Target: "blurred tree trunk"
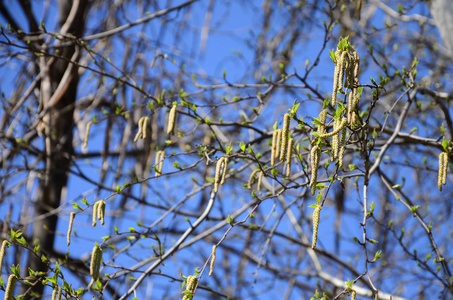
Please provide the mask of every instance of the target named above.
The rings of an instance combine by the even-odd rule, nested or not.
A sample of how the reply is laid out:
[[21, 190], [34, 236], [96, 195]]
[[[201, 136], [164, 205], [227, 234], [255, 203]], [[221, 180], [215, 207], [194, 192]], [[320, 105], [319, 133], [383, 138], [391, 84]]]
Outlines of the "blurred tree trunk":
[[453, 28], [453, 1], [449, 0], [430, 0], [426, 3], [428, 3], [431, 15], [433, 16], [434, 20], [439, 31], [445, 46], [450, 50], [450, 55], [453, 55], [453, 34], [452, 36]]
[[[46, 68], [42, 79], [40, 92], [43, 117], [40, 126], [45, 129], [41, 131], [45, 140], [45, 149], [46, 153], [45, 164], [45, 172], [41, 179], [35, 206], [35, 217], [46, 214], [60, 206], [63, 192], [66, 188], [69, 171], [74, 150], [72, 145], [74, 124], [73, 115], [78, 83], [78, 69], [67, 60], [78, 60], [78, 55], [74, 55], [76, 46], [72, 45], [60, 48], [60, 58], [54, 60], [49, 57], [41, 57], [38, 62], [41, 72]], [[88, 8], [88, 0], [73, 1], [69, 0], [58, 0], [58, 20], [61, 33], [77, 37], [81, 37], [84, 28], [85, 18]], [[39, 255], [53, 252], [53, 250], [58, 218], [58, 214], [50, 214], [50, 216], [37, 220], [33, 225], [33, 241], [37, 241], [41, 248]], [[47, 267], [37, 256], [29, 255], [27, 267], [35, 271], [48, 271]], [[28, 293], [24, 299], [31, 299], [42, 295], [44, 286], [38, 282], [32, 289], [32, 294]], [[30, 288], [24, 285], [23, 294]]]

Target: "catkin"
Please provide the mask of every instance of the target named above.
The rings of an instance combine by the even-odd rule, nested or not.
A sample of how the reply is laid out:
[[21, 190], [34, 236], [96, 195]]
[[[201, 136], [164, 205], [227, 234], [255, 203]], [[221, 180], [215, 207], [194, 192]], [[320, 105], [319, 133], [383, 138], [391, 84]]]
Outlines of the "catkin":
[[332, 132], [321, 135], [320, 134], [320, 138], [328, 138], [338, 134], [338, 133], [346, 127], [347, 123], [347, 119], [343, 117], [339, 126], [334, 130]]
[[[338, 134], [333, 135], [332, 140], [332, 146], [331, 161], [335, 161], [338, 157], [339, 147], [339, 138], [340, 132], [336, 133]], [[334, 121], [333, 130], [336, 131], [339, 126], [341, 121], [339, 119], [335, 119]]]
[[183, 300], [186, 300], [193, 299], [193, 294], [198, 281], [198, 278], [195, 276], [190, 275], [190, 276], [187, 277], [186, 282], [186, 291], [190, 291], [191, 294], [192, 292], [192, 296], [190, 297], [186, 295], [183, 298]]
[[247, 187], [250, 191], [251, 189], [251, 187], [253, 179], [256, 174], [256, 173], [262, 171], [259, 169], [257, 169], [253, 171], [250, 176], [248, 182]]
[[261, 171], [258, 177], [257, 188], [257, 190], [260, 196], [262, 195], [261, 190], [261, 185], [263, 176], [263, 172]]
[[147, 125], [149, 117], [148, 116], [144, 117], [144, 118], [142, 122], [142, 139], [146, 139], [147, 129]]
[[7, 240], [3, 240], [0, 250], [0, 275], [1, 277], [1, 273], [3, 261], [6, 249], [6, 248], [8, 244]]
[[344, 160], [345, 147], [346, 137], [346, 126], [342, 131], [340, 140], [339, 144], [339, 148], [340, 148], [338, 157], [339, 161], [339, 169], [342, 170], [343, 170]]
[[443, 162], [443, 151], [439, 156], [439, 160], [438, 177], [438, 185], [439, 191], [442, 191], [443, 172], [444, 171]]
[[280, 157], [280, 161], [284, 162], [286, 160], [286, 156], [288, 140], [289, 132], [290, 116], [289, 114], [285, 114], [284, 117], [281, 135], [281, 144]]
[[317, 132], [320, 136], [324, 134], [325, 134], [326, 130], [326, 125], [327, 113], [327, 109], [323, 109], [320, 113], [318, 117], [318, 118], [321, 123], [322, 124], [318, 125]]
[[62, 287], [58, 287], [58, 286], [54, 288], [52, 294], [52, 298], [50, 299], [54, 300], [57, 300], [57, 295], [59, 291], [61, 288]]
[[442, 185], [446, 185], [446, 181], [448, 165], [448, 153], [444, 152], [441, 152], [439, 156], [439, 162], [438, 181], [438, 187], [441, 192], [442, 190]]
[[99, 202], [100, 202], [98, 206], [97, 216], [98, 220], [102, 221], [101, 222], [101, 225], [103, 225], [105, 224], [104, 220], [105, 214], [105, 208], [106, 204], [104, 200], [100, 200]]
[[91, 287], [93, 283], [97, 281], [99, 277], [100, 263], [101, 265], [102, 255], [102, 249], [97, 245], [95, 245], [92, 251], [90, 267], [90, 274], [92, 277], [92, 279], [89, 286]]
[[227, 170], [228, 160], [229, 162], [228, 158], [225, 157], [223, 163], [222, 175], [221, 178], [220, 185], [223, 185], [225, 181]]
[[213, 272], [214, 263], [216, 258], [216, 247], [218, 246], [214, 245], [213, 244], [212, 251], [212, 259], [211, 257], [210, 267], [209, 276], [212, 276]]
[[163, 164], [165, 153], [164, 151], [158, 151], [156, 154], [155, 162], [156, 166], [156, 172], [155, 176], [158, 177], [162, 174]]
[[340, 71], [340, 66], [339, 62], [341, 57], [341, 52], [338, 48], [335, 53], [335, 58], [336, 60], [334, 74], [333, 88], [332, 97], [332, 106], [335, 106], [338, 87], [338, 79]]
[[94, 203], [93, 208], [92, 225], [94, 227], [96, 226], [97, 222], [97, 216], [99, 204], [99, 201], [98, 201]]
[[291, 174], [291, 164], [292, 148], [294, 139], [292, 138], [290, 138], [288, 142], [287, 152], [287, 156], [286, 160], [287, 164], [286, 176], [289, 177]]
[[355, 300], [356, 298], [356, 292], [357, 291], [353, 290], [351, 292], [351, 300]]
[[223, 166], [222, 164], [224, 163], [225, 157], [221, 157], [217, 162], [216, 167], [214, 185], [214, 190], [217, 194], [219, 186], [219, 185], [221, 181], [222, 174]]
[[338, 83], [338, 87], [340, 90], [340, 92], [343, 88], [343, 81], [345, 70], [344, 66], [345, 64], [345, 58], [347, 54], [347, 52], [345, 51], [343, 51], [340, 58], [339, 65]]
[[17, 279], [15, 275], [13, 274], [11, 274], [8, 279], [7, 286], [5, 290], [5, 294], [4, 299], [7, 300], [11, 300], [13, 299], [13, 295], [16, 279]]
[[276, 145], [278, 136], [278, 129], [275, 129], [273, 133], [271, 149], [271, 166], [274, 166], [275, 162]]
[[322, 207], [321, 205], [317, 205], [313, 212], [313, 230], [312, 245], [312, 249], [315, 249], [317, 241], [317, 236], [320, 218], [320, 212]]
[[353, 92], [351, 91], [348, 96], [348, 124], [352, 125], [351, 120], [352, 122], [352, 115], [353, 111], [355, 108], [353, 106], [354, 101]]
[[84, 141], [83, 148], [86, 148], [88, 143], [89, 134], [91, 126], [93, 122], [91, 120], [89, 123], [88, 121], [86, 128]]
[[167, 130], [167, 134], [175, 135], [174, 134], [175, 125], [176, 117], [176, 112], [177, 104], [173, 104], [173, 105], [169, 113], [168, 125]]
[[70, 215], [69, 224], [67, 234], [67, 246], [71, 245], [70, 244], [70, 241], [72, 229], [75, 216], [76, 215], [75, 212], [71, 212]]
[[143, 126], [144, 128], [143, 124], [145, 120], [145, 117], [141, 117], [138, 122], [138, 131], [134, 139], [134, 142], [136, 142], [139, 138], [143, 136]]
[[280, 149], [281, 139], [282, 131], [281, 129], [277, 129], [277, 133], [275, 149], [274, 155], [275, 155], [274, 161], [275, 160], [279, 158]]
[[317, 178], [318, 166], [320, 158], [321, 151], [320, 146], [316, 145], [312, 148], [311, 153], [311, 176], [310, 187], [312, 191], [312, 195], [314, 195], [316, 190]]

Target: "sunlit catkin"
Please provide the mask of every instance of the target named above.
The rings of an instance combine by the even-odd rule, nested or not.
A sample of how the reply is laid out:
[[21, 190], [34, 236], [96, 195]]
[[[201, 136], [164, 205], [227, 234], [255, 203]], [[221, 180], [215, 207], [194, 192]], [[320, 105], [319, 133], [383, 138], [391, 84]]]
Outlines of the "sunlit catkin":
[[447, 152], [443, 152], [443, 171], [442, 184], [445, 185], [446, 185], [447, 172], [448, 166], [448, 154]]
[[271, 166], [274, 166], [275, 164], [275, 159], [276, 147], [278, 135], [278, 129], [275, 129], [273, 133], [271, 149]]
[[250, 191], [251, 189], [251, 187], [253, 179], [256, 174], [256, 173], [262, 171], [259, 169], [257, 169], [253, 171], [250, 176], [248, 182], [247, 187]]
[[338, 48], [335, 53], [335, 57], [336, 61], [335, 63], [334, 78], [333, 84], [332, 101], [332, 106], [335, 106], [338, 87], [338, 81], [340, 70], [340, 63], [339, 63], [341, 56], [341, 52]]
[[52, 294], [52, 298], [50, 299], [55, 300], [60, 300], [61, 298], [62, 292], [62, 288], [58, 286], [56, 287], [55, 287]]
[[16, 279], [17, 279], [15, 275], [13, 274], [11, 274], [8, 279], [7, 286], [5, 290], [5, 294], [4, 299], [7, 300], [11, 300], [13, 299], [13, 295]]
[[313, 230], [312, 245], [312, 249], [315, 249], [317, 241], [317, 237], [319, 224], [320, 218], [320, 212], [322, 207], [321, 205], [317, 205], [313, 212], [313, 218], [312, 216], [313, 222]]
[[83, 148], [86, 148], [88, 143], [89, 134], [91, 126], [93, 122], [91, 121], [87, 123], [85, 132], [85, 136], [84, 141]]
[[70, 215], [69, 224], [67, 234], [67, 246], [71, 245], [70, 244], [70, 241], [72, 229], [75, 216], [75, 212], [71, 212]]
[[281, 141], [282, 131], [281, 129], [277, 129], [277, 133], [275, 149], [275, 159], [276, 161], [279, 157], [280, 151], [281, 145], [280, 147]]
[[101, 200], [97, 202], [100, 202], [97, 209], [97, 219], [101, 221], [101, 225], [103, 225], [105, 224], [104, 220], [105, 214], [105, 208], [106, 204], [104, 200]]
[[320, 136], [321, 135], [325, 134], [326, 130], [326, 125], [327, 113], [327, 109], [323, 109], [320, 113], [318, 117], [319, 120], [321, 124], [319, 126], [318, 124], [317, 132]]
[[184, 292], [189, 292], [190, 296], [186, 295], [181, 299], [185, 300], [188, 300], [193, 299], [193, 294], [196, 287], [197, 286], [198, 278], [195, 276], [190, 275], [190, 276], [187, 277], [186, 282], [186, 291]]
[[341, 91], [343, 88], [343, 81], [345, 73], [345, 64], [346, 60], [345, 59], [347, 55], [347, 51], [343, 51], [340, 58], [339, 65], [338, 83], [338, 87]]
[[439, 160], [438, 177], [438, 185], [439, 191], [442, 191], [443, 176], [444, 168], [443, 164], [444, 160], [443, 157], [443, 153], [444, 152], [440, 153], [439, 157], [438, 161]]
[[290, 116], [289, 114], [285, 114], [284, 117], [282, 129], [281, 138], [281, 144], [280, 157], [280, 161], [284, 162], [286, 159], [287, 148], [288, 142], [289, 130], [290, 120]]
[[92, 222], [92, 226], [95, 227], [97, 223], [97, 216], [99, 204], [99, 202], [98, 201], [94, 203], [93, 208]]
[[155, 162], [156, 168], [156, 172], [155, 176], [158, 177], [162, 174], [163, 164], [164, 159], [165, 155], [165, 152], [163, 151], [158, 151], [156, 154]]
[[311, 154], [311, 176], [310, 187], [312, 191], [312, 195], [314, 195], [316, 190], [317, 178], [318, 166], [320, 158], [321, 151], [320, 146], [316, 145], [312, 147]]
[[346, 135], [346, 131], [347, 133], [346, 126], [342, 131], [339, 144], [339, 148], [340, 148], [338, 157], [339, 161], [339, 169], [342, 170], [343, 170], [344, 160], [345, 149]]
[[353, 106], [354, 100], [353, 92], [351, 90], [348, 95], [348, 124], [352, 125], [351, 120], [352, 122], [352, 115], [354, 108]]
[[7, 245], [8, 245], [8, 242], [5, 240], [3, 240], [0, 250], [0, 276], [1, 274], [2, 266], [5, 253]]
[[173, 104], [173, 105], [169, 113], [168, 121], [167, 134], [175, 135], [174, 134], [175, 125], [176, 117], [176, 112], [177, 104]]
[[92, 251], [90, 267], [90, 275], [93, 277], [89, 286], [91, 287], [93, 283], [97, 281], [99, 277], [100, 263], [101, 265], [102, 255], [102, 249], [97, 245], [95, 245]]
[[225, 157], [224, 159], [222, 173], [220, 184], [221, 185], [223, 185], [225, 181], [227, 170], [227, 166], [229, 161], [228, 158]]
[[218, 246], [214, 245], [213, 244], [212, 250], [210, 266], [209, 276], [212, 276], [213, 272], [214, 264], [216, 257], [216, 247]]
[[145, 117], [141, 117], [138, 122], [138, 131], [134, 139], [134, 143], [135, 142], [141, 137], [142, 137], [143, 133], [143, 127], [145, 126], [143, 126], [145, 119]]
[[147, 130], [147, 126], [149, 117], [148, 116], [144, 117], [144, 118], [142, 122], [142, 136], [141, 134], [142, 139], [146, 139]]
[[294, 139], [292, 138], [290, 138], [288, 142], [287, 152], [287, 156], [286, 160], [287, 164], [286, 175], [288, 177], [290, 177], [291, 173], [291, 164], [292, 148]]
[[353, 290], [351, 292], [351, 300], [355, 300], [356, 298], [356, 292], [357, 291]]
[[225, 157], [221, 157], [217, 162], [216, 167], [214, 183], [214, 190], [217, 194], [219, 187], [220, 183], [223, 176], [222, 171], [224, 170], [224, 166], [223, 166], [225, 159]]
[[331, 132], [319, 136], [322, 138], [328, 138], [338, 134], [338, 133], [346, 127], [347, 123], [347, 119], [343, 117], [339, 126]]
[[257, 192], [258, 190], [259, 195], [262, 195], [261, 190], [261, 185], [263, 176], [263, 172], [261, 171], [258, 177], [257, 188]]
[[[332, 145], [331, 156], [331, 161], [335, 161], [338, 157], [339, 147], [339, 133], [340, 135], [339, 131], [337, 134], [333, 135], [331, 145]], [[339, 126], [341, 121], [339, 119], [335, 119], [334, 121], [333, 130], [336, 131]]]

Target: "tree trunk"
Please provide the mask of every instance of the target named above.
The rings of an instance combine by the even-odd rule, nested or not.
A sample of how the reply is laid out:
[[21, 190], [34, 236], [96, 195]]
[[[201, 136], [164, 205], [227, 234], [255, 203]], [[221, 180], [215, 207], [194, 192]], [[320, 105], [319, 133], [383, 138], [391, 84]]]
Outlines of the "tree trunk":
[[450, 50], [450, 55], [453, 55], [453, 34], [452, 36], [453, 28], [453, 2], [450, 0], [431, 0], [427, 2], [429, 6], [430, 12], [433, 17], [437, 27], [439, 31], [445, 46]]
[[[62, 192], [67, 186], [68, 175], [74, 151], [72, 143], [74, 123], [73, 116], [75, 102], [77, 93], [78, 79], [77, 68], [68, 63], [66, 59], [74, 59], [75, 45], [60, 48], [61, 59], [56, 59], [48, 68], [47, 79], [50, 84], [50, 95], [54, 94], [58, 86], [62, 84], [62, 80], [70, 81], [60, 96], [53, 97], [52, 103], [42, 103], [44, 113], [43, 126], [47, 128], [44, 132], [46, 143], [45, 174], [42, 176], [36, 201], [36, 217], [58, 208], [61, 202]], [[88, 0], [80, 0], [76, 8], [76, 12], [72, 22], [66, 19], [71, 19], [71, 9], [73, 4], [71, 0], [59, 0], [59, 25], [66, 34], [71, 34], [77, 37], [82, 36], [88, 4]], [[33, 241], [38, 241], [41, 248], [39, 255], [53, 252], [58, 215], [53, 214], [41, 220], [36, 221], [33, 225]], [[48, 271], [47, 266], [34, 255], [30, 255], [28, 261], [28, 268], [37, 271]], [[36, 297], [42, 298], [44, 286], [38, 282], [32, 289], [32, 293], [27, 294], [24, 299], [32, 299]], [[71, 67], [71, 76], [64, 77], [65, 71]], [[46, 99], [45, 91], [41, 90], [41, 99]], [[44, 58], [45, 65], [51, 58]], [[29, 287], [25, 286], [23, 292], [27, 291]]]

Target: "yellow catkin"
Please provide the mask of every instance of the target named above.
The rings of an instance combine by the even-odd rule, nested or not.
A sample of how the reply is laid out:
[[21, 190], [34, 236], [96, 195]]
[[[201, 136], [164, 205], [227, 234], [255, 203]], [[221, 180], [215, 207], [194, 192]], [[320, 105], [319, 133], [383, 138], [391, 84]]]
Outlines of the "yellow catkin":
[[262, 171], [259, 169], [257, 169], [253, 171], [250, 176], [248, 182], [247, 187], [250, 191], [251, 189], [251, 187], [253, 179], [256, 174], [256, 173]]
[[[339, 138], [340, 132], [336, 133], [338, 134], [333, 135], [331, 144], [332, 146], [331, 161], [335, 161], [338, 157], [339, 147]], [[333, 130], [336, 131], [339, 126], [341, 121], [337, 119], [334, 120]]]
[[67, 234], [67, 246], [71, 245], [70, 244], [70, 241], [72, 229], [75, 216], [76, 215], [75, 212], [71, 212], [70, 215], [69, 224]]
[[317, 205], [313, 212], [313, 230], [312, 245], [312, 249], [315, 249], [317, 241], [317, 237], [319, 224], [320, 218], [320, 214], [322, 206], [321, 205]]
[[93, 211], [92, 222], [92, 226], [95, 227], [97, 223], [97, 216], [99, 204], [99, 202], [95, 202], [93, 206]]
[[353, 92], [351, 91], [348, 96], [348, 124], [352, 125], [351, 120], [352, 122], [352, 114], [354, 109], [353, 105], [354, 101]]
[[222, 175], [223, 166], [222, 164], [224, 163], [225, 157], [221, 157], [217, 162], [216, 167], [214, 185], [214, 190], [217, 194], [218, 190]]
[[212, 251], [212, 256], [210, 264], [210, 267], [209, 276], [212, 276], [213, 272], [214, 265], [216, 257], [216, 247], [218, 246], [214, 245], [213, 244]]
[[138, 142], [137, 141], [141, 136], [142, 138], [143, 132], [143, 125], [145, 118], [146, 117], [141, 117], [138, 122], [138, 131], [134, 139], [134, 142]]
[[102, 249], [97, 245], [95, 245], [92, 251], [90, 267], [90, 274], [92, 277], [92, 279], [89, 286], [91, 287], [93, 283], [97, 281], [99, 277], [100, 264], [102, 259]]
[[354, 72], [353, 77], [354, 75], [354, 81], [355, 85], [357, 85], [359, 84], [358, 77], [360, 61], [360, 59], [358, 54], [355, 50], [353, 54], [354, 58]]
[[318, 118], [321, 123], [322, 124], [318, 125], [317, 132], [320, 136], [321, 135], [325, 134], [326, 130], [326, 125], [327, 113], [327, 109], [323, 109], [320, 113], [318, 117]]
[[287, 156], [286, 160], [287, 164], [286, 176], [289, 177], [291, 174], [291, 164], [292, 148], [294, 139], [292, 138], [290, 138], [288, 142]]
[[84, 141], [83, 148], [86, 148], [88, 143], [89, 134], [91, 126], [93, 122], [91, 120], [89, 123], [88, 121], [85, 132], [85, 136]]
[[338, 157], [339, 161], [339, 169], [342, 170], [343, 170], [344, 160], [345, 147], [346, 137], [346, 126], [342, 131], [340, 140], [339, 144], [339, 148], [340, 148]]
[[444, 175], [443, 174], [444, 168], [443, 164], [444, 160], [443, 157], [443, 153], [440, 153], [439, 158], [439, 162], [438, 179], [438, 185], [439, 191], [442, 191], [442, 183]]
[[340, 66], [339, 62], [341, 57], [341, 52], [338, 48], [335, 53], [335, 58], [336, 60], [334, 74], [333, 88], [332, 97], [332, 106], [335, 106], [336, 102], [336, 98], [338, 87], [338, 79], [340, 71]]
[[261, 185], [263, 176], [263, 172], [261, 171], [258, 177], [257, 188], [257, 192], [258, 190], [259, 195], [262, 195], [261, 190]]
[[11, 274], [8, 279], [7, 286], [5, 290], [4, 300], [13, 300], [13, 295], [16, 279], [17, 279], [15, 275], [13, 274]]
[[338, 134], [338, 133], [346, 127], [347, 123], [347, 119], [343, 117], [339, 126], [334, 130], [332, 132], [321, 135], [319, 136], [322, 138], [328, 138]]
[[277, 129], [277, 135], [275, 149], [275, 160], [279, 158], [280, 150], [281, 146], [280, 148], [281, 140], [282, 131], [281, 129]]
[[104, 225], [105, 223], [104, 216], [105, 218], [105, 208], [106, 204], [104, 200], [101, 200], [97, 202], [99, 202], [97, 214], [97, 219], [101, 221], [101, 225]]
[[7, 240], [3, 240], [0, 250], [0, 275], [1, 277], [1, 273], [3, 261], [6, 249], [6, 248], [8, 244]]
[[278, 135], [278, 129], [275, 129], [273, 133], [271, 149], [271, 166], [274, 166], [275, 164], [275, 160], [276, 146]]
[[190, 275], [190, 276], [187, 277], [186, 282], [186, 291], [188, 291], [192, 294], [191, 297], [190, 297], [186, 295], [183, 298], [183, 300], [186, 300], [193, 299], [193, 294], [196, 287], [197, 286], [198, 278], [195, 276]]
[[280, 157], [280, 161], [284, 162], [286, 159], [287, 146], [288, 142], [289, 130], [290, 120], [290, 116], [289, 114], [285, 114], [284, 117], [282, 129], [281, 138], [281, 144]]
[[224, 184], [227, 172], [227, 166], [229, 161], [228, 158], [225, 157], [223, 163], [222, 175], [221, 178], [220, 185], [223, 185]]
[[356, 298], [356, 292], [357, 291], [353, 290], [351, 292], [351, 300], [355, 300]]
[[345, 58], [347, 54], [346, 50], [345, 52], [344, 50], [341, 55], [341, 57], [339, 63], [340, 64], [339, 67], [338, 83], [338, 87], [340, 90], [340, 92], [343, 88], [343, 80], [345, 73]]
[[169, 113], [168, 125], [167, 130], [167, 134], [175, 135], [174, 134], [175, 125], [176, 117], [176, 111], [177, 105], [175, 104], [174, 103]]
[[319, 162], [321, 151], [320, 146], [316, 145], [312, 148], [311, 153], [311, 176], [310, 187], [312, 191], [312, 195], [314, 195], [316, 190], [317, 179], [317, 175]]
[[442, 184], [445, 185], [446, 185], [447, 172], [448, 166], [448, 154], [447, 152], [443, 152], [443, 171]]
[[147, 125], [149, 117], [148, 116], [144, 117], [144, 118], [142, 122], [142, 139], [146, 139], [147, 129]]
[[156, 166], [156, 172], [155, 176], [158, 177], [162, 174], [163, 164], [164, 159], [165, 155], [165, 152], [163, 151], [158, 151], [156, 154], [155, 162]]
[[56, 287], [53, 289], [52, 296], [51, 300], [56, 300], [58, 291], [58, 287]]
[[56, 300], [61, 300], [62, 294], [62, 288], [60, 287], [58, 287], [58, 291], [57, 295]]

